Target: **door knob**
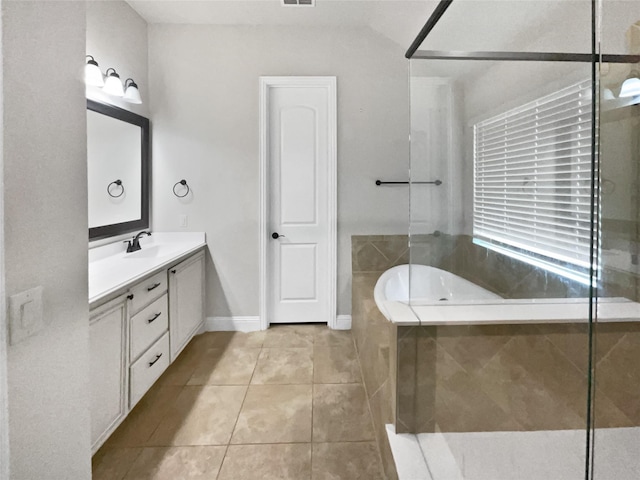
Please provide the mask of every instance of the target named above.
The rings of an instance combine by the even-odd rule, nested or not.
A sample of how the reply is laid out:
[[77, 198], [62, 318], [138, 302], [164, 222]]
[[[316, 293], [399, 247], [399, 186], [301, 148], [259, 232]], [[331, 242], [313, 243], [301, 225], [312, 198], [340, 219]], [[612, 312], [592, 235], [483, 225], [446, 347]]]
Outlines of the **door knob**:
[[281, 237], [285, 237], [285, 235], [281, 235], [276, 232], [275, 231], [272, 235], [273, 240], [274, 239], [277, 239]]

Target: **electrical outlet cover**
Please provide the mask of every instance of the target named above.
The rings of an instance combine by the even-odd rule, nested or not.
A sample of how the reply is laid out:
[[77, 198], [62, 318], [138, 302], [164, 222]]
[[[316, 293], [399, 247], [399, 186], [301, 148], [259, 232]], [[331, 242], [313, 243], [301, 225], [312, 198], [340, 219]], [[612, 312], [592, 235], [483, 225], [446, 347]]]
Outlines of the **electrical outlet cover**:
[[10, 344], [14, 345], [37, 333], [44, 328], [43, 309], [42, 301], [43, 287], [39, 286], [29, 290], [13, 295], [9, 297], [9, 324]]

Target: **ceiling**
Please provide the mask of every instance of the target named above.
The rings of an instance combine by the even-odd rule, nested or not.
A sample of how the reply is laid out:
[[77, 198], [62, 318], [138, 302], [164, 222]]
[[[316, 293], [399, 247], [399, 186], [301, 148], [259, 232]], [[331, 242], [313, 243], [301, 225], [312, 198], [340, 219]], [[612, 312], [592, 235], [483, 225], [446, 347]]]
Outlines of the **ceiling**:
[[178, 23], [182, 24], [233, 25], [304, 26], [327, 27], [370, 27], [402, 46], [408, 46], [427, 19], [437, 4], [438, 0], [316, 0], [316, 7], [283, 7], [280, 0], [206, 0], [202, 1], [184, 0], [127, 0], [128, 4], [150, 24]]
[[[435, 0], [316, 0], [316, 7], [283, 7], [280, 0], [127, 0], [128, 4], [133, 8], [150, 24], [177, 24], [297, 26], [371, 28], [406, 49], [411, 43], [439, 2]], [[550, 49], [557, 51], [590, 51], [591, 0], [455, 0], [431, 33], [422, 48], [432, 50], [468, 50], [517, 51], [532, 46], [535, 50], [540, 48], [536, 41], [546, 33], [551, 39], [548, 43]], [[618, 50], [624, 50], [624, 34], [617, 25], [626, 24], [629, 18], [640, 19], [640, 0], [607, 0], [604, 5], [605, 19], [615, 17], [625, 22], [612, 22], [617, 28], [610, 35]]]

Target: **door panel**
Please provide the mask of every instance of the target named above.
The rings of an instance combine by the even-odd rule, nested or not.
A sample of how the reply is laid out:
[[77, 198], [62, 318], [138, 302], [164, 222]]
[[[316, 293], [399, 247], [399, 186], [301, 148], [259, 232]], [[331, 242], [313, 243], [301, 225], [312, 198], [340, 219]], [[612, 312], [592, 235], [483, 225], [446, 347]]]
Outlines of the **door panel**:
[[328, 159], [330, 146], [329, 89], [325, 86], [278, 86], [270, 89], [268, 112], [269, 224], [272, 232], [277, 232], [281, 237], [275, 239], [271, 238], [268, 250], [268, 320], [272, 323], [328, 322], [329, 318], [330, 289], [331, 282], [329, 276], [330, 215], [328, 205], [329, 178]]
[[304, 107], [295, 107], [291, 108], [283, 108], [280, 113], [280, 124], [279, 129], [281, 134], [280, 145], [280, 220], [282, 225], [311, 224], [317, 224], [317, 206], [316, 202], [317, 194], [317, 154], [315, 133], [318, 127], [316, 117], [316, 110]]
[[303, 301], [314, 301], [318, 300], [316, 276], [317, 278], [317, 245], [311, 244], [280, 244], [280, 271], [283, 272], [302, 270], [305, 275], [280, 275], [280, 302]]

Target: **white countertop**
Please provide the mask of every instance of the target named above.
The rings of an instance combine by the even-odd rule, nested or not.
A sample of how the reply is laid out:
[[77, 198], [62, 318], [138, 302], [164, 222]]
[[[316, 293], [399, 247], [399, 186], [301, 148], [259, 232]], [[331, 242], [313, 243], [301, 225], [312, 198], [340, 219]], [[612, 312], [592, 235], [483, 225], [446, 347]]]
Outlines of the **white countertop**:
[[152, 236], [145, 236], [140, 239], [141, 250], [131, 253], [126, 253], [126, 243], [118, 242], [106, 245], [89, 250], [89, 263], [88, 267], [89, 287], [89, 304], [93, 303], [101, 299], [163, 267], [168, 266], [178, 259], [206, 246], [205, 232], [152, 232]]
[[[560, 298], [558, 299], [537, 299], [503, 300], [497, 302], [437, 305], [410, 305], [395, 301], [386, 301], [384, 305], [393, 323], [403, 326], [471, 325], [514, 324], [587, 323], [589, 315], [589, 300], [585, 298]], [[597, 322], [625, 322], [640, 321], [640, 304], [624, 298], [600, 298], [597, 307]]]

